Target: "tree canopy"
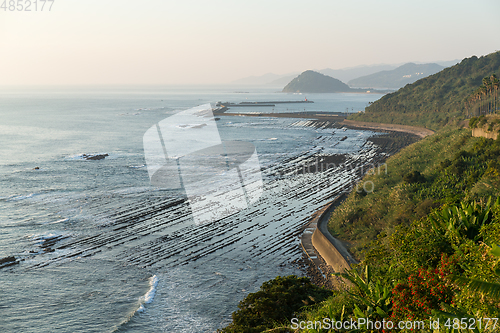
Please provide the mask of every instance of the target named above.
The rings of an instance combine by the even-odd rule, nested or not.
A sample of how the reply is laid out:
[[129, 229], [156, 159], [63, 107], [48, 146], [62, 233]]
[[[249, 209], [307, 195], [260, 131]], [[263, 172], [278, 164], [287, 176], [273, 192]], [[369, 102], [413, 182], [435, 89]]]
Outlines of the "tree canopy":
[[437, 73], [407, 85], [395, 92], [386, 95], [366, 108], [364, 113], [353, 115], [352, 119], [357, 120], [423, 126], [436, 130], [453, 121], [466, 118], [470, 107], [470, 98], [479, 87], [485, 86], [485, 91], [496, 92], [494, 88], [495, 84], [482, 84], [485, 77], [491, 78], [493, 74], [500, 75], [500, 51], [479, 58], [475, 56], [463, 59], [459, 64], [445, 69]]

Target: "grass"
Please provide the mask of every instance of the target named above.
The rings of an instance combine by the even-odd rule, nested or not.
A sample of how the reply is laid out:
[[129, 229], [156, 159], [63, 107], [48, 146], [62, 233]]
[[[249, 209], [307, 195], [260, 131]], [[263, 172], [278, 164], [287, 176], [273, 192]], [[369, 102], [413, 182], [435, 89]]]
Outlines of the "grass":
[[[466, 193], [470, 196], [480, 195], [489, 190], [497, 191], [495, 187], [487, 182], [478, 182], [466, 192], [456, 187], [459, 182], [460, 175], [455, 175], [451, 171], [446, 177], [442, 175], [444, 160], [453, 160], [457, 153], [463, 150], [468, 151], [481, 139], [471, 137], [470, 130], [464, 129], [445, 129], [407, 147], [386, 161], [387, 168], [382, 167], [364, 177], [360, 184], [372, 182], [374, 191], [363, 196], [354, 191], [348, 196], [347, 200], [334, 211], [328, 225], [330, 232], [336, 237], [350, 244], [350, 250], [358, 259], [362, 259], [364, 251], [377, 236], [391, 234], [396, 226], [402, 224], [407, 224], [426, 215], [433, 209], [447, 202], [455, 202], [463, 198]], [[404, 176], [415, 171], [419, 172], [427, 179], [427, 184], [409, 183], [404, 180]], [[371, 188], [371, 184], [367, 184], [366, 188]], [[450, 180], [445, 177], [454, 178]]]

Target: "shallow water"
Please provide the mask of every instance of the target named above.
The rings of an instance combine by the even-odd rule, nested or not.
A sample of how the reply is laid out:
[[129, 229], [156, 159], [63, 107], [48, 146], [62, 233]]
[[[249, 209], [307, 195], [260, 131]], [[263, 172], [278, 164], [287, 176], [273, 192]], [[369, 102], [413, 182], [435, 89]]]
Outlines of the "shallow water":
[[[251, 90], [246, 94], [235, 93], [229, 87], [173, 88], [96, 88], [33, 90], [5, 89], [0, 92], [0, 257], [15, 256], [20, 263], [0, 270], [1, 310], [0, 326], [3, 331], [48, 332], [212, 332], [228, 323], [239, 301], [246, 295], [257, 290], [263, 282], [279, 275], [305, 274], [290, 262], [301, 257], [298, 235], [300, 228], [314, 211], [323, 206], [356, 179], [357, 168], [370, 162], [377, 153], [377, 148], [366, 141], [371, 132], [315, 127], [315, 123], [303, 119], [223, 117], [216, 123], [222, 140], [242, 140], [255, 144], [262, 170], [264, 192], [258, 201], [248, 208], [213, 223], [195, 226], [184, 191], [163, 190], [150, 186], [142, 145], [142, 137], [148, 128], [179, 110], [210, 102], [254, 100], [301, 99], [305, 96], [277, 94], [270, 90]], [[283, 112], [310, 110], [341, 111], [346, 108], [360, 109], [367, 104], [367, 95], [347, 94], [307, 95], [318, 103], [290, 105]], [[292, 171], [315, 159], [317, 154], [335, 154], [350, 153], [345, 166], [318, 173], [297, 174]], [[83, 154], [108, 153], [108, 157], [99, 161], [84, 160]], [[369, 95], [371, 101], [380, 96]]]

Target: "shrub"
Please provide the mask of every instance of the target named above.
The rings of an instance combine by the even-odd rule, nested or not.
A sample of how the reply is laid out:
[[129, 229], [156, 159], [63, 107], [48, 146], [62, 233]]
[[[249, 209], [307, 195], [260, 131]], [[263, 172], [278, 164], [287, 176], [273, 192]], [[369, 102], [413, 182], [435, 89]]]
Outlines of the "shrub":
[[450, 278], [452, 274], [456, 271], [456, 261], [442, 254], [440, 264], [437, 268], [431, 269], [421, 268], [415, 273], [408, 276], [407, 282], [398, 284], [393, 288], [392, 295], [392, 305], [393, 303], [391, 318], [395, 322], [399, 320], [404, 320], [427, 319], [431, 314], [433, 310], [442, 310], [441, 303], [453, 304], [453, 290]]
[[289, 323], [292, 318], [297, 314], [302, 307], [315, 304], [324, 300], [333, 294], [333, 292], [313, 285], [308, 278], [293, 275], [284, 277], [279, 276], [272, 280], [263, 283], [260, 290], [255, 293], [251, 293], [243, 300], [238, 305], [239, 310], [232, 314], [233, 323], [219, 332], [245, 333], [262, 332], [273, 327], [278, 323], [286, 321]]
[[487, 123], [488, 119], [487, 121], [487, 118], [483, 115], [478, 118], [479, 120], [478, 126], [482, 127], [483, 126]]
[[403, 180], [408, 183], [410, 184], [417, 183], [424, 183], [426, 180], [424, 176], [418, 171], [413, 171], [403, 176]]
[[478, 121], [479, 121], [478, 117], [472, 117], [471, 119], [470, 117], [469, 123], [469, 127], [472, 129], [477, 128]]

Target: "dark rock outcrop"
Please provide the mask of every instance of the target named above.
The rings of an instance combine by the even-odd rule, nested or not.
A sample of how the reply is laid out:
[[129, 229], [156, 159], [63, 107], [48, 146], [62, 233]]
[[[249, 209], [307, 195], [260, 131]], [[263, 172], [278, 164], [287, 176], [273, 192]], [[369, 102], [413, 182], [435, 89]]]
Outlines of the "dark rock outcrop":
[[83, 154], [83, 158], [86, 160], [101, 160], [106, 158], [104, 157], [110, 156], [107, 153], [105, 154], [97, 154], [95, 155]]
[[11, 256], [7, 257], [5, 257], [0, 259], [0, 269], [3, 268], [17, 264], [19, 264], [15, 257]]

